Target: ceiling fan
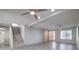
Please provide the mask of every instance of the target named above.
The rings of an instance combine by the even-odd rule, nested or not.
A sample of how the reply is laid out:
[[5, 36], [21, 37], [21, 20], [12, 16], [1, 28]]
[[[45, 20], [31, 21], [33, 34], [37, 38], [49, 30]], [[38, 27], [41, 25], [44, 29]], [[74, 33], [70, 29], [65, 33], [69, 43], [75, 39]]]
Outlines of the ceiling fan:
[[26, 15], [30, 14], [34, 16], [36, 18], [34, 19], [39, 19], [41, 18], [37, 16], [37, 13], [42, 12], [48, 10], [46, 9], [27, 9], [30, 11], [22, 14], [20, 15]]

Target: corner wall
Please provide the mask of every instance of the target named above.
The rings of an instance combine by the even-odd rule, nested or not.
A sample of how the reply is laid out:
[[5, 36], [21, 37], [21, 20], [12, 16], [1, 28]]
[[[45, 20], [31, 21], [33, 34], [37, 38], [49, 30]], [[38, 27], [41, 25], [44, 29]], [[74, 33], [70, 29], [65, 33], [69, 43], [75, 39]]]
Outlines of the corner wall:
[[72, 28], [61, 29], [64, 30], [72, 30], [72, 40], [66, 39], [67, 40], [60, 39], [60, 31], [62, 30], [54, 30], [55, 32], [55, 40], [53, 40], [53, 33], [51, 34], [52, 31], [49, 31], [48, 36], [49, 34], [48, 38], [49, 36], [48, 40], [52, 40], [56, 42], [68, 43], [75, 44], [76, 44], [76, 27], [72, 27]]

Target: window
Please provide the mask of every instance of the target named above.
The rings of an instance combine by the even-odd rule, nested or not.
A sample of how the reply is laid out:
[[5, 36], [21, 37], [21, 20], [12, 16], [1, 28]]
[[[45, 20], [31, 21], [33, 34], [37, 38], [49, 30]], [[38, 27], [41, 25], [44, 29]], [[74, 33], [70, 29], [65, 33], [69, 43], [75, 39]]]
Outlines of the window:
[[72, 30], [63, 30], [65, 31], [61, 31], [60, 35], [62, 36], [59, 38], [64, 39], [70, 39], [71, 41], [72, 37]]
[[49, 40], [55, 40], [55, 31], [49, 31], [48, 36], [49, 36]]

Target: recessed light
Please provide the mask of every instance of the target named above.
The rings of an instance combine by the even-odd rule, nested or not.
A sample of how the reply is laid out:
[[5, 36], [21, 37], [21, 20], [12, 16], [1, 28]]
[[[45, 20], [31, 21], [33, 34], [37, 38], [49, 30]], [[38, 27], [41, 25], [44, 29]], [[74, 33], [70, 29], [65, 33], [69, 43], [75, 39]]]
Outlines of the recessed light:
[[35, 12], [33, 11], [30, 12], [31, 15], [35, 15]]
[[39, 15], [38, 18], [39, 19], [40, 19]]
[[12, 23], [12, 27], [13, 26], [17, 27], [18, 25], [14, 23]]
[[51, 12], [55, 11], [53, 10], [55, 9], [51, 9]]

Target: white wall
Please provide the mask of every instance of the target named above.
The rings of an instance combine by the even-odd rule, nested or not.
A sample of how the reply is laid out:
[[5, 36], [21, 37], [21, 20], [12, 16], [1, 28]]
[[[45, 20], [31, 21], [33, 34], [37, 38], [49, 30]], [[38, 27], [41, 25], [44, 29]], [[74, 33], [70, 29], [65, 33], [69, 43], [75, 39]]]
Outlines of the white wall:
[[20, 30], [23, 41], [24, 41], [24, 36], [25, 38], [24, 34], [25, 36], [25, 26], [24, 25], [20, 25]]
[[[60, 39], [60, 31], [62, 30], [55, 30], [55, 41], [58, 42], [69, 43], [76, 44], [76, 27], [72, 27], [74, 28], [70, 28], [62, 29], [63, 30], [71, 30], [72, 29], [72, 40], [66, 39], [67, 40]], [[53, 36], [52, 34], [54, 33], [50, 33], [53, 31], [49, 31], [48, 35], [50, 35], [48, 37], [50, 38], [47, 40], [52, 40], [53, 39], [52, 35]]]
[[76, 43], [78, 50], [79, 48], [79, 24], [76, 29]]
[[[50, 31], [43, 31], [43, 30], [36, 29], [31, 27], [31, 28], [27, 28], [27, 27], [25, 28], [25, 39], [24, 39], [24, 42], [26, 45], [29, 45], [29, 44], [35, 44], [35, 43], [39, 43], [44, 41], [49, 41], [49, 40], [52, 40], [53, 38], [52, 36], [53, 36], [52, 33]], [[72, 44], [76, 44], [76, 28], [74, 27], [72, 28], [65, 29], [65, 30], [69, 30], [72, 29], [72, 40], [63, 40], [63, 39], [60, 39], [60, 30], [56, 30], [56, 32], [55, 33], [56, 35], [55, 35], [56, 37], [55, 37], [55, 40], [56, 42], [72, 43]], [[64, 29], [63, 29], [64, 30]], [[52, 38], [51, 38], [52, 37]]]
[[30, 27], [31, 28], [25, 27], [25, 35], [24, 44], [26, 45], [39, 43], [44, 41], [44, 31], [42, 30]]
[[44, 37], [45, 41], [48, 41], [49, 39], [49, 31], [46, 31], [45, 29], [44, 33]]
[[0, 44], [4, 44], [4, 32], [2, 31], [0, 31]]
[[4, 35], [5, 44], [9, 45], [9, 30], [7, 30], [9, 29], [5, 30]]
[[10, 25], [9, 30], [9, 44], [10, 48], [13, 48], [14, 47], [13, 42], [13, 36], [12, 31], [12, 27]]

